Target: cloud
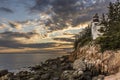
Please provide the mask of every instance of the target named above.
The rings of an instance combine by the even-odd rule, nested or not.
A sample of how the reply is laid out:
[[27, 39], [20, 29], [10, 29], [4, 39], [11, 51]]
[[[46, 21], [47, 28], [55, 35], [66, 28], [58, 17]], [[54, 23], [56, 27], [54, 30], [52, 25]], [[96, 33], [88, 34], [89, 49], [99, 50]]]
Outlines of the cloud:
[[16, 22], [9, 21], [8, 24], [9, 22], [10, 27], [20, 30], [22, 29], [22, 24], [20, 24]]
[[10, 39], [14, 40], [16, 38], [23, 38], [30, 39], [31, 37], [35, 35], [40, 35], [38, 33], [32, 32], [25, 32], [27, 33], [19, 32], [14, 32], [8, 31], [10, 32], [6, 32], [0, 33], [1, 38], [0, 39]]
[[0, 23], [0, 30], [3, 29], [4, 29], [8, 26], [6, 24], [2, 23]]
[[37, 44], [39, 43], [26, 44], [21, 43], [18, 41], [13, 40], [9, 40], [5, 39], [7, 40], [0, 39], [0, 45], [1, 43], [0, 47], [4, 47], [13, 48], [19, 48], [17, 49], [26, 48], [47, 48], [51, 46], [51, 47], [55, 47], [53, 46], [57, 43], [47, 43]]
[[0, 40], [7, 40], [16, 41], [20, 43], [25, 44], [38, 43], [40, 42], [40, 40], [47, 37], [47, 34], [43, 34], [39, 33], [35, 30], [31, 32], [16, 32], [8, 31], [1, 33], [0, 34]]
[[[47, 15], [51, 17], [52, 18], [44, 18], [45, 20], [44, 25], [45, 23], [47, 27], [48, 26], [50, 30], [55, 30], [62, 29], [69, 26], [69, 25], [74, 26], [76, 26], [84, 22], [87, 22], [91, 20], [92, 16], [93, 15], [97, 12], [101, 14], [101, 13], [106, 12], [106, 8], [108, 7], [104, 5], [106, 5], [111, 1], [106, 0], [102, 1], [104, 0], [99, 1], [97, 0], [92, 1], [94, 0], [36, 0], [36, 5], [31, 8], [31, 12], [36, 12], [43, 15], [43, 16], [47, 16]], [[42, 17], [41, 15], [40, 17]], [[83, 15], [85, 16], [82, 16]]]
[[[18, 48], [48, 48], [50, 45], [51, 47], [54, 46], [55, 43], [45, 43], [39, 44], [41, 43], [36, 43], [28, 42], [36, 39], [35, 37], [36, 35], [38, 39], [39, 37], [38, 38], [39, 34], [34, 32], [21, 33], [19, 32], [2, 32], [4, 33], [0, 33], [0, 47], [16, 48], [20, 49]], [[21, 41], [24, 40], [26, 41]]]
[[3, 12], [10, 13], [14, 13], [14, 11], [8, 8], [2, 7], [0, 7], [0, 13], [2, 11]]
[[61, 41], [64, 42], [62, 41], [67, 42], [74, 42], [74, 39], [66, 38], [54, 38], [54, 40], [59, 41]]

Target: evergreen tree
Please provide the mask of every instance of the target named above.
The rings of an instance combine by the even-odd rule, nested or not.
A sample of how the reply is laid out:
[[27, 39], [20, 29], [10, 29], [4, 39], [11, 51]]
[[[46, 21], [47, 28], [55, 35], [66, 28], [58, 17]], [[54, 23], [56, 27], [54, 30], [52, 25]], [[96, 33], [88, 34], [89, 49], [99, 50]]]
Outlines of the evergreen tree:
[[118, 25], [119, 25], [120, 21], [120, 4], [119, 0], [116, 0], [118, 1], [114, 3], [110, 3], [109, 7], [108, 20], [109, 18], [108, 25], [106, 28], [108, 28], [107, 31], [108, 36], [110, 34], [114, 34], [112, 33], [118, 32], [118, 31], [120, 28]]
[[108, 9], [107, 19], [106, 20], [104, 15], [102, 16], [102, 20], [101, 25], [102, 23], [105, 27], [104, 26], [104, 31], [101, 32], [104, 32], [103, 36], [98, 38], [97, 41], [100, 45], [102, 50], [103, 51], [107, 50], [111, 50], [112, 49], [113, 50], [120, 49], [120, 1], [118, 0], [114, 3], [112, 3], [110, 2]]

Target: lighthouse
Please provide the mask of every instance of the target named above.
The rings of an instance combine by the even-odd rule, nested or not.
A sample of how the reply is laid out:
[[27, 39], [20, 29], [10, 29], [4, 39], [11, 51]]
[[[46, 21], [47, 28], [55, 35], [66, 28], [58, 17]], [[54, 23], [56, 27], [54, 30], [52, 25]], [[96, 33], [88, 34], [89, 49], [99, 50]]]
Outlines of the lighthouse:
[[100, 24], [100, 20], [98, 14], [96, 13], [93, 17], [91, 24], [91, 28], [92, 36], [93, 40], [94, 40], [102, 35], [102, 34], [104, 34], [99, 31], [101, 27], [105, 27], [101, 25]]

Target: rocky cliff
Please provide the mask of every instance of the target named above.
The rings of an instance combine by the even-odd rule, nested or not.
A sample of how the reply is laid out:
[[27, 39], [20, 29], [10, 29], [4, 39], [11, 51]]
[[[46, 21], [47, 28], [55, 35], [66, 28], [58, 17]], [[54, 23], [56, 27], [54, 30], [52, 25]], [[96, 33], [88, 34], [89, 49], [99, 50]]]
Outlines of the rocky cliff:
[[[112, 74], [112, 76], [106, 77], [105, 80], [112, 80], [116, 80], [116, 77], [120, 79], [120, 77], [117, 76], [120, 76], [120, 74], [118, 72], [120, 71], [120, 56], [119, 58], [120, 54], [120, 50], [112, 51], [113, 50], [108, 50], [102, 53], [100, 50], [100, 46], [95, 44], [93, 42], [89, 43], [89, 44], [82, 47], [73, 52], [69, 57], [69, 59], [75, 63], [77, 61], [79, 62], [82, 61], [86, 64], [87, 69], [92, 71], [93, 69], [93, 73], [95, 69], [97, 73], [103, 75], [107, 76]], [[80, 65], [81, 64], [77, 63], [78, 64], [74, 66], [76, 67]], [[114, 77], [111, 79], [110, 78], [110, 77]], [[116, 75], [113, 74], [117, 73]]]

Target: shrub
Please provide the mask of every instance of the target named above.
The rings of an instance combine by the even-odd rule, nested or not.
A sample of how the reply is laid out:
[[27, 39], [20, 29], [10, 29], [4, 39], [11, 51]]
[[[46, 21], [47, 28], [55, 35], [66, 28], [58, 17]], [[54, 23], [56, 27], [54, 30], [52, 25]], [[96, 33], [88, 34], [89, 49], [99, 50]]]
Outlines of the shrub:
[[96, 43], [100, 44], [101, 48], [102, 53], [103, 52], [107, 50], [115, 50], [120, 49], [120, 32], [116, 33], [118, 34], [114, 34], [109, 36], [104, 36], [97, 38]]
[[77, 36], [76, 37], [74, 43], [74, 48], [75, 50], [87, 44], [92, 40], [91, 33], [91, 27], [87, 26], [89, 27], [87, 27], [81, 31], [79, 35]]

